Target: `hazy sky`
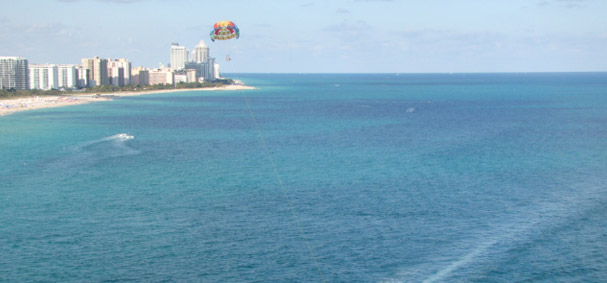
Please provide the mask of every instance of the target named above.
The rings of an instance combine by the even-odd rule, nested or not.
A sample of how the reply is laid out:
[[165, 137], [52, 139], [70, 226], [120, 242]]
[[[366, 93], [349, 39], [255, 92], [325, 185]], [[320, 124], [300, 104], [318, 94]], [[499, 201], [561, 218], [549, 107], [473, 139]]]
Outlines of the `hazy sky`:
[[[64, 63], [79, 64], [82, 57], [128, 58], [135, 66], [156, 67], [161, 63], [168, 64], [171, 42], [177, 42], [191, 50], [202, 39], [209, 45], [211, 56], [217, 58], [223, 72], [521, 72], [548, 71], [607, 71], [607, 0], [507, 0], [502, 1], [472, 0], [242, 0], [219, 1], [145, 0], [0, 0], [4, 11], [0, 17], [0, 56], [21, 56], [33, 63]], [[221, 20], [233, 20], [241, 30], [241, 39], [211, 42], [209, 36], [212, 24]], [[225, 63], [227, 53], [232, 57], [232, 62]]]

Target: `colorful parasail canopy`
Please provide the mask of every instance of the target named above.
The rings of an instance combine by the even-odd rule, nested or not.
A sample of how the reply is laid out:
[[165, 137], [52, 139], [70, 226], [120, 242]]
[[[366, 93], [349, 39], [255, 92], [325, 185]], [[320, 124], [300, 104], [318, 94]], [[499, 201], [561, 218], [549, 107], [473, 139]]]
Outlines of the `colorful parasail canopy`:
[[229, 21], [221, 21], [216, 23], [215, 23], [213, 28], [210, 33], [210, 37], [212, 41], [219, 40], [226, 40], [234, 38], [239, 38], [239, 29], [233, 22]]

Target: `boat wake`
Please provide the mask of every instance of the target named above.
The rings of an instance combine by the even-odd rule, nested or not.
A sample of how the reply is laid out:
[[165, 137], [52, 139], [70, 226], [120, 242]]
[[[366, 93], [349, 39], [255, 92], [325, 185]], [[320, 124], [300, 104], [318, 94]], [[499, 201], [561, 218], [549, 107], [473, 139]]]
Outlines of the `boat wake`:
[[104, 142], [112, 141], [121, 142], [129, 140], [134, 139], [134, 136], [124, 133], [121, 133], [107, 137], [87, 142], [84, 143], [76, 147], [77, 148], [81, 149], [86, 147]]
[[92, 166], [99, 163], [105, 162], [112, 159], [140, 154], [142, 152], [130, 146], [129, 141], [134, 139], [134, 136], [126, 133], [120, 133], [114, 135], [89, 141], [73, 146], [65, 148], [63, 156], [54, 160], [46, 165], [46, 171], [65, 171], [66, 174], [71, 169], [81, 169]]
[[91, 141], [84, 143], [80, 145], [75, 148], [75, 152], [86, 153], [86, 152], [101, 156], [108, 157], [116, 157], [130, 155], [134, 155], [140, 153], [139, 151], [129, 146], [127, 142], [135, 137], [126, 133], [120, 133], [115, 135], [114, 135]]
[[603, 205], [605, 201], [605, 188], [601, 181], [587, 182], [570, 185], [572, 190], [579, 194], [570, 194], [561, 192], [553, 194], [545, 200], [537, 203], [531, 208], [513, 217], [514, 221], [506, 221], [501, 225], [497, 225], [494, 229], [478, 232], [478, 236], [473, 239], [468, 239], [452, 245], [453, 251], [443, 251], [447, 254], [427, 260], [423, 263], [418, 264], [402, 269], [392, 278], [381, 281], [384, 282], [437, 282], [460, 281], [468, 275], [472, 270], [480, 270], [487, 266], [495, 265], [508, 255], [509, 251], [536, 240], [548, 231], [561, 226], [566, 226], [580, 218], [595, 207]]

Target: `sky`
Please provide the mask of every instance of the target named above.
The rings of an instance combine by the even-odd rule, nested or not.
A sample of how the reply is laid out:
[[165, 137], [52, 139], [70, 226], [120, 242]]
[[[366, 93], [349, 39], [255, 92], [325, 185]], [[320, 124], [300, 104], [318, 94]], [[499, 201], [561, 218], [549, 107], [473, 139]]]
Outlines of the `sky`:
[[[226, 1], [184, 0], [0, 0], [3, 11], [0, 16], [0, 56], [19, 56], [28, 59], [30, 63], [80, 64], [82, 57], [127, 58], [136, 66], [154, 68], [170, 62], [170, 43], [179, 43], [191, 51], [201, 39], [210, 47], [210, 56], [215, 57], [224, 73], [433, 73], [456, 72], [560, 72], [607, 71], [607, 0], [510, 0], [506, 1], [464, 0], [234, 0]], [[239, 39], [211, 42], [209, 34], [214, 22], [231, 19], [242, 31]], [[231, 62], [224, 60], [229, 54]]]

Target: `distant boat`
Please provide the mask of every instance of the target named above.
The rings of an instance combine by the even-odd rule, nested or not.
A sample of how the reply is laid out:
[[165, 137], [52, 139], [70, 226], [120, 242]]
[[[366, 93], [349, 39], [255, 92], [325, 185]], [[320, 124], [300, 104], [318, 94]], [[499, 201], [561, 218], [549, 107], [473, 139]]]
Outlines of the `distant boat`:
[[125, 140], [129, 140], [134, 138], [134, 136], [126, 134], [127, 133], [121, 133], [119, 134], [118, 134], [114, 136], [116, 139], [124, 141]]

